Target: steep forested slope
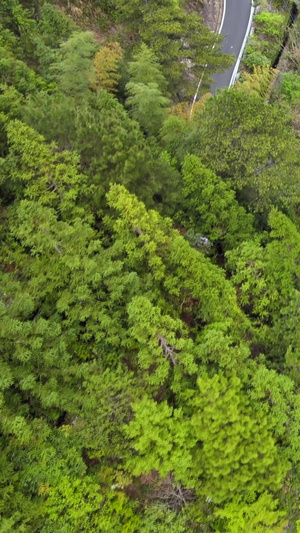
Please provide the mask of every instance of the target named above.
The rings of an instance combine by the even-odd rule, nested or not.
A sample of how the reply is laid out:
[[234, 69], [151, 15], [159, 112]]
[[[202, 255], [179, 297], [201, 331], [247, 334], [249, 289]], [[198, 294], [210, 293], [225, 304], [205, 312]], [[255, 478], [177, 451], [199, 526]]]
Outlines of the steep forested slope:
[[[0, 532], [191, 533], [195, 532], [258, 533], [296, 531], [299, 519], [300, 397], [299, 282], [300, 278], [299, 175], [300, 143], [289, 106], [280, 100], [265, 103], [266, 77], [262, 77], [262, 91], [256, 77], [248, 78], [247, 85], [200, 99], [190, 117], [190, 95], [204, 64], [208, 64], [203, 92], [209, 84], [209, 74], [232, 61], [211, 47], [216, 40], [196, 14], [173, 2], [94, 2], [68, 6], [45, 2], [8, 0], [0, 6], [0, 176], [1, 197], [0, 298], [0, 458]], [[103, 26], [90, 27], [96, 12]], [[74, 14], [77, 9], [84, 13], [79, 23]]]

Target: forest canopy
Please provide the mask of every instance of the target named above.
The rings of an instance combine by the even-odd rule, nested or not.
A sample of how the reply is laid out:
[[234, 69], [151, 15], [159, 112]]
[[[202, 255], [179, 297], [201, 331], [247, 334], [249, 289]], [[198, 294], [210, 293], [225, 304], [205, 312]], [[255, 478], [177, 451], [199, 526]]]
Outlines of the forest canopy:
[[[221, 53], [221, 39], [206, 26], [197, 7], [170, 0], [92, 0], [83, 3], [34, 0], [7, 0], [0, 5], [0, 280], [0, 533], [213, 533], [276, 533], [300, 531], [299, 489], [300, 485], [300, 147], [297, 73], [284, 74], [274, 89], [274, 74], [266, 65], [248, 69], [234, 88], [210, 95], [211, 75], [231, 65], [232, 57]], [[200, 76], [204, 75], [198, 102], [191, 108], [192, 98]]]

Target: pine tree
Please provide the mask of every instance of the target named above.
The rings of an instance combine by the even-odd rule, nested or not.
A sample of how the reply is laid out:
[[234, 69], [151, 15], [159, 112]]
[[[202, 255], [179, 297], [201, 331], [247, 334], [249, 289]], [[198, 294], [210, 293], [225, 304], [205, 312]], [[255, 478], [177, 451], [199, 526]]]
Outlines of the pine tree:
[[65, 42], [61, 44], [60, 51], [60, 56], [58, 61], [51, 66], [55, 74], [57, 81], [62, 92], [68, 95], [78, 96], [89, 89], [90, 81], [94, 74], [94, 70], [92, 61], [92, 57], [96, 49], [96, 44], [92, 32], [87, 32], [75, 33]]
[[143, 43], [140, 49], [134, 56], [135, 61], [129, 64], [130, 81], [126, 86], [128, 97], [126, 103], [130, 109], [132, 117], [139, 122], [143, 130], [151, 135], [157, 134], [161, 127], [166, 114], [166, 109], [169, 104], [169, 100], [164, 96], [163, 92], [166, 88], [166, 81], [162, 73], [155, 54]]
[[138, 51], [133, 55], [134, 61], [128, 63], [129, 68], [130, 80], [136, 84], [142, 84], [147, 85], [153, 83], [157, 84], [160, 90], [164, 90], [166, 87], [166, 81], [160, 66], [157, 58], [152, 50], [144, 43], [142, 43]]
[[220, 53], [220, 43], [223, 38], [211, 32], [208, 27], [204, 25], [197, 13], [185, 13], [183, 9], [173, 5], [165, 6], [155, 6], [148, 4], [143, 16], [140, 32], [142, 39], [153, 50], [162, 66], [164, 75], [169, 83], [173, 93], [182, 96], [188, 97], [193, 95], [196, 88], [191, 85], [190, 80], [191, 75], [198, 79], [204, 75], [202, 87], [205, 93], [210, 83], [212, 73], [225, 68], [231, 64], [232, 60], [230, 56]]
[[219, 44], [222, 38], [209, 30], [199, 17], [198, 13], [187, 13], [182, 9], [177, 0], [165, 0], [143, 3], [132, 0], [128, 3], [123, 0], [116, 0], [116, 6], [119, 19], [126, 22], [128, 28], [139, 35], [140, 39], [155, 53], [162, 67], [164, 75], [173, 93], [180, 97], [193, 95], [196, 89], [190, 84], [190, 74], [199, 79], [204, 72], [203, 88], [207, 91], [210, 81], [210, 74], [231, 65], [231, 58], [221, 53]]
[[58, 93], [48, 96], [43, 95], [30, 101], [24, 117], [29, 124], [34, 127], [49, 141], [55, 140], [60, 149], [74, 149], [80, 156], [81, 171], [88, 176], [89, 184], [94, 187], [93, 195], [87, 201], [96, 210], [103, 209], [105, 201], [105, 194], [109, 188], [109, 184], [114, 182], [124, 184], [149, 204], [151, 204], [153, 195], [160, 186], [159, 181], [151, 170], [153, 158], [137, 123], [131, 119], [125, 109], [113, 96], [100, 88], [96, 93], [91, 93], [83, 98], [82, 106], [77, 105], [78, 100]]
[[150, 135], [157, 135], [166, 116], [166, 109], [169, 102], [167, 98], [162, 95], [156, 83], [150, 83], [146, 85], [141, 83], [129, 82], [126, 86], [127, 93], [129, 95], [126, 102], [131, 112], [132, 117], [140, 123], [142, 129]]

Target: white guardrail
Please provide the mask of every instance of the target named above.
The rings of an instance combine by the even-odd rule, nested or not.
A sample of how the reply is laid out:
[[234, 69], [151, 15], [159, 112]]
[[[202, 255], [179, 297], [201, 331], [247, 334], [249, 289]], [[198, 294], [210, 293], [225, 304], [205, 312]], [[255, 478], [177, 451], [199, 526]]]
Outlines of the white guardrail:
[[229, 85], [229, 89], [235, 83], [238, 71], [239, 66], [244, 53], [245, 48], [251, 29], [253, 18], [253, 17], [255, 10], [255, 5], [254, 7], [252, 2], [251, 6], [248, 24], [244, 39], [238, 56], [236, 62], [232, 75]]

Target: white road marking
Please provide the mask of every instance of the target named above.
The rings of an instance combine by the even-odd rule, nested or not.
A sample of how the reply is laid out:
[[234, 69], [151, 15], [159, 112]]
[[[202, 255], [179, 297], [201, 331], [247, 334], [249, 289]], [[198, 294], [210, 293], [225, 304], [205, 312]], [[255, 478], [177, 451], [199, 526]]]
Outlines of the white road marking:
[[244, 51], [247, 41], [251, 28], [253, 16], [255, 9], [251, 1], [251, 7], [249, 17], [248, 24], [244, 39], [238, 56], [236, 62], [230, 81], [229, 85], [229, 89], [235, 82], [235, 81], [238, 70]]

